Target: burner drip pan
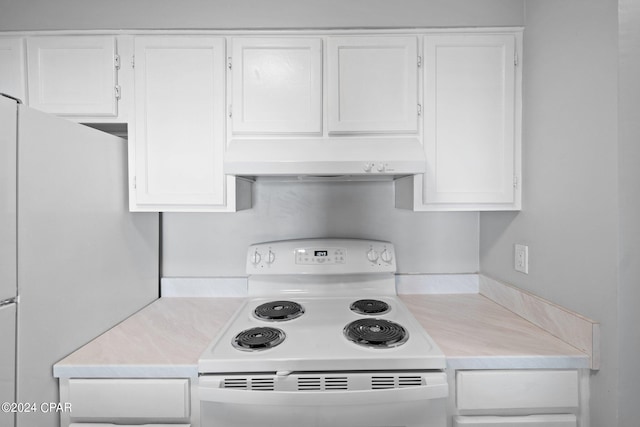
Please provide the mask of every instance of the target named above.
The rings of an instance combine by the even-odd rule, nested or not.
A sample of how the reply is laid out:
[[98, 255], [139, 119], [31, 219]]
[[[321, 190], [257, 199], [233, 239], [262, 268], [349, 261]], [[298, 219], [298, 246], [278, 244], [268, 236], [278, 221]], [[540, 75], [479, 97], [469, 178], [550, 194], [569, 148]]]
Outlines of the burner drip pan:
[[352, 303], [350, 307], [351, 310], [359, 314], [373, 315], [377, 315], [387, 313], [390, 309], [389, 305], [383, 301], [372, 299], [362, 299]]
[[304, 314], [304, 308], [299, 304], [292, 301], [272, 301], [262, 304], [254, 309], [254, 315], [255, 317], [262, 320], [279, 321], [292, 320]]
[[398, 324], [387, 320], [379, 319], [371, 319], [367, 318], [354, 321], [348, 324], [343, 331], [346, 338], [355, 343], [361, 345], [374, 348], [389, 348], [399, 346], [408, 340], [408, 333], [405, 328]]
[[235, 348], [245, 351], [254, 351], [265, 350], [276, 346], [283, 342], [286, 336], [282, 330], [270, 327], [258, 327], [245, 330], [236, 335], [232, 343]]

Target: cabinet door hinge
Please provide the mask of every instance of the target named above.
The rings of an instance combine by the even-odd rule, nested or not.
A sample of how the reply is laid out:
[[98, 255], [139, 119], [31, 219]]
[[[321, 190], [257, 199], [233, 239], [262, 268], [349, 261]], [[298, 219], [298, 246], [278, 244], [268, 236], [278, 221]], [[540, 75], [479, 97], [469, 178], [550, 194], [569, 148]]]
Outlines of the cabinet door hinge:
[[517, 66], [518, 66], [519, 62], [518, 53], [516, 50], [514, 53], [514, 65]]
[[421, 116], [422, 114], [422, 105], [420, 104], [418, 104], [418, 108], [417, 110], [418, 116]]
[[518, 176], [516, 175], [514, 175], [513, 180], [513, 187], [517, 189], [518, 187], [519, 179], [518, 181]]
[[118, 85], [116, 85], [114, 89], [115, 89], [115, 97], [118, 101], [121, 97], [121, 87]]
[[417, 59], [417, 65], [419, 68], [422, 67], [422, 56], [418, 56]]
[[228, 117], [231, 118], [232, 118], [232, 105], [229, 105], [228, 108]]
[[134, 68], [135, 68], [135, 55], [133, 55], [131, 59], [131, 67]]
[[137, 189], [137, 178], [135, 175], [133, 178], [133, 189]]
[[120, 69], [121, 62], [120, 57], [120, 55], [116, 54], [115, 53], [114, 60], [114, 65], [116, 69], [116, 70]]
[[228, 57], [228, 69], [231, 70], [232, 70], [232, 58], [230, 57]]

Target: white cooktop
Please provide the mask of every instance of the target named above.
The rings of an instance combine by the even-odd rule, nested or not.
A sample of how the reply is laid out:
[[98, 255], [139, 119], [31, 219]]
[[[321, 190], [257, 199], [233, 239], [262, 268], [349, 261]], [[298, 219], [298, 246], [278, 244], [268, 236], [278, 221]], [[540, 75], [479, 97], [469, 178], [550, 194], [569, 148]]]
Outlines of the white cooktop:
[[[249, 300], [241, 307], [236, 316], [199, 358], [199, 373], [242, 372], [335, 371], [352, 370], [445, 369], [445, 356], [396, 296], [384, 296], [376, 298], [389, 304], [390, 310], [386, 313], [378, 315], [363, 315], [351, 311], [349, 307], [357, 299], [352, 297], [305, 297], [292, 300], [304, 307], [305, 313], [296, 319], [281, 321], [267, 321], [256, 318], [252, 313], [257, 306], [274, 299], [258, 298]], [[363, 318], [390, 320], [404, 327], [410, 336], [407, 341], [395, 347], [385, 348], [371, 348], [349, 341], [343, 334], [344, 327], [351, 322]], [[247, 329], [264, 326], [274, 327], [283, 331], [286, 336], [282, 343], [274, 347], [257, 351], [246, 351], [235, 348], [232, 344], [237, 334]]]
[[[407, 370], [437, 370], [445, 368], [445, 356], [395, 294], [395, 252], [392, 244], [385, 242], [345, 239], [316, 239], [265, 243], [249, 247], [247, 265], [250, 299], [240, 308], [226, 326], [200, 357], [198, 366], [200, 374], [223, 373], [317, 371]], [[348, 324], [359, 319], [378, 319], [384, 323], [390, 321], [403, 327], [408, 335], [408, 340], [392, 347], [374, 348], [353, 342], [346, 338], [343, 331]], [[283, 332], [284, 340], [271, 348], [247, 351], [233, 345], [238, 334], [256, 327], [276, 328]], [[253, 314], [257, 306], [277, 300], [290, 301], [302, 306], [304, 313], [293, 319], [278, 321], [260, 319]], [[386, 312], [375, 314], [361, 314], [351, 310], [350, 305], [358, 299], [374, 299], [387, 303], [390, 309]]]

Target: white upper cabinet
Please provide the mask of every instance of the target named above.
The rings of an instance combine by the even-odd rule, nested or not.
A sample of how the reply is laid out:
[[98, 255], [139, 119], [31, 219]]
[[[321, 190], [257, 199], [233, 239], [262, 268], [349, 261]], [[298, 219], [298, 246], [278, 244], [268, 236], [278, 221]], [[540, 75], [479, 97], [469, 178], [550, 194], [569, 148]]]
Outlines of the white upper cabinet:
[[21, 38], [4, 38], [3, 36], [0, 40], [0, 93], [4, 93], [11, 96], [19, 99], [26, 103], [25, 93], [25, 71], [24, 48], [24, 40]]
[[320, 134], [322, 130], [322, 42], [321, 38], [237, 37], [231, 39], [232, 51], [230, 66], [232, 70], [230, 117], [232, 135], [281, 134]]
[[247, 205], [246, 201], [236, 199], [236, 179], [223, 175], [225, 96], [225, 42], [224, 38], [205, 36], [148, 36], [135, 38], [135, 111], [133, 141], [130, 146], [131, 209], [157, 211], [233, 211]]
[[328, 133], [418, 133], [418, 53], [417, 36], [390, 36], [354, 36], [328, 37], [327, 46], [328, 91]]
[[47, 112], [63, 116], [81, 116], [114, 117], [118, 116], [118, 97], [117, 76], [118, 58], [116, 54], [116, 36], [82, 36], [47, 36], [27, 38], [28, 84], [29, 99], [28, 103], [31, 107]]
[[424, 143], [427, 166], [423, 177], [404, 178], [396, 184], [396, 206], [418, 210], [509, 210], [520, 209], [520, 137], [521, 71], [518, 65], [518, 34], [467, 34], [429, 35], [424, 37]]

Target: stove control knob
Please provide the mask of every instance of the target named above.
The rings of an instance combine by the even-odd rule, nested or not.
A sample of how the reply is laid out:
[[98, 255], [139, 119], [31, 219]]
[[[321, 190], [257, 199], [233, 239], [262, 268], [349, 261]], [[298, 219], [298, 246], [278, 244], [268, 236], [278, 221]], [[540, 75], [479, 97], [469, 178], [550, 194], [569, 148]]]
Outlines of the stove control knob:
[[371, 262], [375, 262], [378, 260], [379, 256], [378, 252], [371, 248], [367, 253], [367, 259]]
[[381, 258], [384, 262], [389, 263], [393, 260], [393, 256], [392, 253], [385, 248], [381, 254]]
[[266, 259], [266, 263], [268, 264], [272, 264], [275, 260], [275, 253], [271, 250], [269, 250]]
[[372, 163], [365, 163], [363, 168], [365, 172], [371, 172], [374, 166], [374, 164]]
[[260, 254], [256, 248], [255, 253], [251, 254], [250, 259], [251, 263], [255, 265], [259, 264], [262, 258]]

